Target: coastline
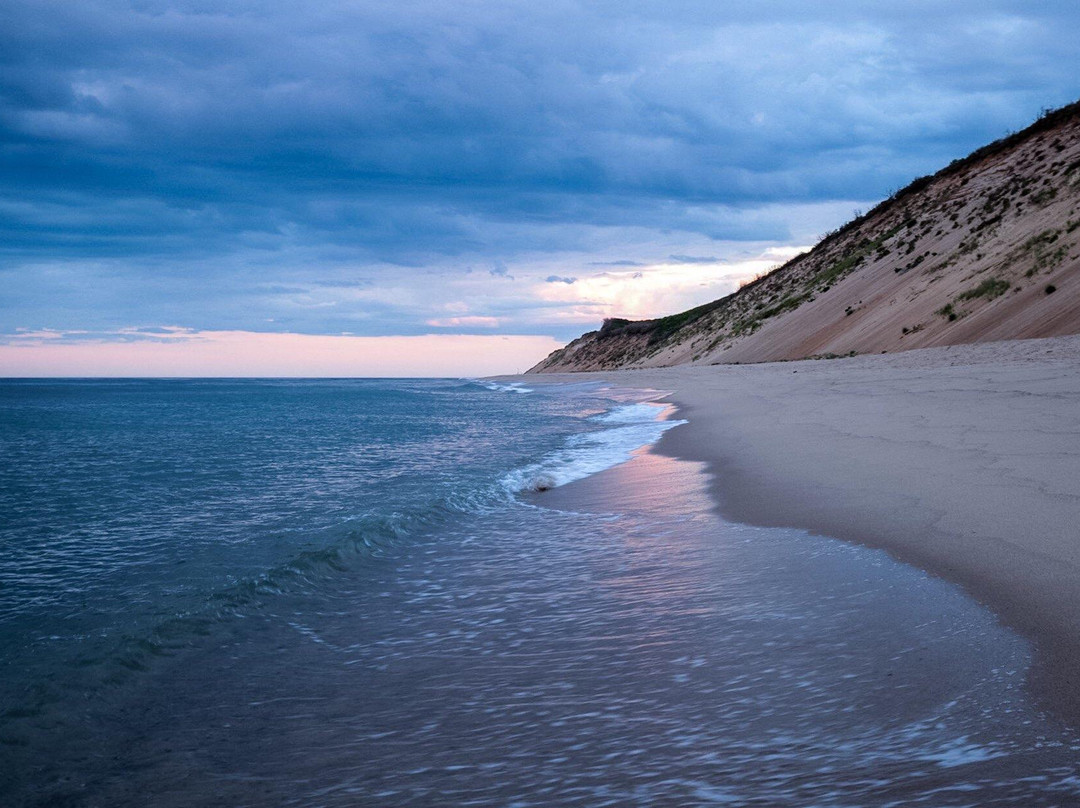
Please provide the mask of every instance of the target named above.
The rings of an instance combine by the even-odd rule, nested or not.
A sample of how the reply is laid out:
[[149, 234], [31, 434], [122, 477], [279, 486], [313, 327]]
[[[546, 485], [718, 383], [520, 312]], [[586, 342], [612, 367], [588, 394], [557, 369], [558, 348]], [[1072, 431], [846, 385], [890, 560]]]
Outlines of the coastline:
[[1038, 702], [1069, 723], [1080, 726], [1080, 689], [1076, 688], [1080, 648], [1080, 336], [988, 343], [837, 360], [530, 376], [528, 384], [600, 378], [622, 386], [664, 389], [688, 424], [665, 434], [655, 449], [663, 454], [703, 463], [711, 473], [711, 492], [720, 515], [732, 521], [767, 527], [792, 527], [884, 550], [897, 559], [952, 582], [995, 613], [1003, 623], [1032, 642], [1034, 658], [1028, 681]]
[[[152, 388], [146, 406], [131, 408], [132, 395], [87, 386], [75, 412], [111, 404], [120, 457], [134, 454], [121, 438], [133, 421], [165, 422], [168, 430], [134, 448], [207, 478], [173, 514], [154, 503], [118, 513], [123, 526], [142, 513], [131, 541], [147, 547], [147, 523], [169, 538], [251, 539], [221, 548], [189, 541], [193, 555], [167, 557], [142, 586], [104, 591], [96, 602], [125, 603], [121, 620], [102, 621], [104, 643], [25, 644], [27, 653], [9, 657], [6, 693], [30, 693], [7, 718], [0, 790], [12, 806], [64, 802], [103, 806], [229, 803], [416, 804], [685, 805], [1057, 804], [1080, 797], [1080, 737], [1033, 701], [1023, 682], [1031, 663], [1031, 645], [954, 585], [872, 549], [799, 530], [753, 526], [722, 518], [708, 465], [672, 456], [722, 446], [723, 437], [689, 429], [664, 390], [679, 389], [684, 410], [714, 407], [713, 377], [760, 415], [762, 394], [792, 385], [768, 368], [693, 376], [682, 388], [600, 383], [523, 390], [444, 380], [335, 383], [328, 403], [326, 384], [230, 383], [215, 396], [199, 381]], [[170, 606], [163, 583], [184, 583], [213, 608], [159, 624], [138, 603]], [[266, 443], [238, 449], [235, 427], [200, 433], [209, 398], [222, 426], [245, 424], [251, 401], [278, 413], [257, 423]], [[107, 493], [84, 482], [91, 518], [110, 553], [124, 548]], [[184, 534], [189, 502], [214, 504], [221, 491], [256, 520], [205, 507], [213, 523]], [[240, 561], [257, 563], [258, 586], [222, 589], [213, 572], [241, 570]], [[257, 550], [269, 524], [293, 529], [277, 564]], [[702, 443], [656, 449], [665, 426]], [[332, 454], [341, 447], [370, 446], [371, 467]], [[29, 472], [24, 478], [67, 500], [68, 486]], [[390, 476], [378, 448], [403, 435]], [[62, 472], [96, 480], [101, 464], [67, 464]], [[131, 489], [145, 492], [161, 467], [150, 461]], [[346, 526], [334, 500], [352, 500], [349, 513], [368, 512]], [[41, 451], [38, 463], [54, 467], [55, 451]], [[565, 481], [548, 491], [528, 481]], [[114, 626], [132, 633], [117, 647]], [[249, 487], [230, 486], [238, 468]], [[238, 384], [249, 403], [236, 408]], [[309, 418], [316, 407], [333, 419]]]

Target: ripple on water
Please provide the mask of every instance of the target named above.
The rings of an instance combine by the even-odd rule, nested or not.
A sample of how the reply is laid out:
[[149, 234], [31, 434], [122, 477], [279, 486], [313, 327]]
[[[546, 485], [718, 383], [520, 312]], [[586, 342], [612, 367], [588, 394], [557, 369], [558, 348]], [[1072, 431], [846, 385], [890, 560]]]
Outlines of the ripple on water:
[[145, 692], [124, 710], [159, 728], [99, 791], [101, 803], [149, 792], [159, 804], [182, 804], [207, 787], [179, 777], [176, 749], [208, 768], [215, 795], [242, 805], [256, 793], [284, 804], [473, 805], [1047, 805], [1080, 798], [1072, 740], [1034, 711], [1021, 686], [1028, 659], [1025, 645], [954, 588], [872, 551], [796, 532], [731, 525], [709, 515], [699, 490], [665, 497], [665, 509], [598, 515], [515, 506], [462, 520], [359, 575], [344, 577], [317, 598], [290, 595], [210, 647], [148, 677]]

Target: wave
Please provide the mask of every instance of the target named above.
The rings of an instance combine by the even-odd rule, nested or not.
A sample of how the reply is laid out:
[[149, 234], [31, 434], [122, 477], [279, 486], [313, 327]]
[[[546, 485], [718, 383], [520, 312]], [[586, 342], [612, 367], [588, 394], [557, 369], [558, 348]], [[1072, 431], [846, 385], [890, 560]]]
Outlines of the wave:
[[[445, 501], [437, 501], [407, 512], [367, 516], [353, 522], [345, 534], [325, 547], [303, 551], [259, 575], [239, 580], [225, 587], [206, 593], [200, 604], [153, 625], [120, 634], [110, 643], [82, 647], [73, 665], [99, 684], [120, 686], [131, 673], [147, 670], [155, 657], [166, 656], [186, 648], [221, 624], [256, 613], [277, 596], [317, 592], [332, 578], [356, 569], [366, 561], [384, 556], [397, 545], [419, 535], [429, 534], [452, 518], [459, 509]], [[34, 700], [33, 711], [59, 699], [58, 688], [42, 688]]]
[[617, 407], [610, 411], [593, 416], [588, 421], [608, 425], [608, 428], [575, 435], [568, 439], [564, 447], [549, 454], [537, 462], [512, 471], [501, 479], [501, 486], [511, 494], [542, 491], [587, 477], [630, 460], [634, 452], [657, 441], [665, 431], [687, 422], [683, 420], [663, 420], [670, 410], [670, 406], [648, 403], [636, 403]]
[[323, 576], [344, 572], [363, 559], [381, 555], [410, 538], [431, 531], [460, 515], [489, 513], [512, 504], [520, 493], [550, 488], [589, 476], [629, 460], [634, 452], [657, 441], [666, 430], [687, 422], [680, 420], [665, 420], [671, 406], [652, 403], [633, 403], [591, 416], [584, 421], [600, 428], [567, 436], [563, 447], [547, 454], [537, 461], [510, 471], [495, 482], [450, 492], [406, 511], [364, 516], [348, 525], [347, 532], [322, 548], [306, 550], [259, 576], [242, 581], [209, 596], [202, 617], [236, 612], [265, 596], [316, 586]]
[[383, 555], [397, 545], [421, 534], [428, 534], [463, 514], [486, 514], [516, 502], [518, 493], [547, 489], [595, 474], [631, 459], [634, 452], [657, 441], [664, 432], [687, 421], [664, 419], [672, 407], [653, 403], [637, 403], [619, 406], [584, 420], [601, 428], [568, 436], [562, 448], [549, 453], [536, 462], [512, 470], [496, 482], [450, 492], [408, 510], [379, 515], [372, 513], [350, 523], [346, 533], [322, 548], [307, 550], [261, 574], [209, 595], [200, 614], [180, 617], [180, 623], [189, 618], [202, 619], [237, 613], [266, 596], [316, 587], [325, 576], [345, 572], [364, 559]]
[[466, 514], [494, 513], [517, 502], [520, 493], [543, 490], [581, 479], [629, 460], [634, 452], [657, 441], [664, 432], [686, 421], [665, 419], [671, 406], [651, 403], [633, 403], [585, 418], [591, 430], [566, 437], [563, 446], [534, 462], [509, 471], [500, 478], [439, 496], [403, 511], [386, 514], [369, 514], [339, 527], [337, 537], [321, 548], [305, 550], [259, 575], [240, 580], [224, 588], [206, 593], [201, 604], [154, 626], [119, 638], [111, 647], [85, 648], [79, 664], [89, 669], [112, 671], [104, 678], [118, 684], [130, 672], [145, 669], [153, 657], [171, 653], [210, 631], [213, 625], [260, 610], [268, 600], [281, 595], [309, 593], [321, 589], [328, 580], [355, 570], [371, 559], [387, 555], [403, 543], [434, 535]]
[[487, 380], [470, 380], [475, 383], [489, 390], [501, 392], [527, 394], [535, 391], [531, 388], [528, 388], [522, 383], [517, 382], [503, 383]]

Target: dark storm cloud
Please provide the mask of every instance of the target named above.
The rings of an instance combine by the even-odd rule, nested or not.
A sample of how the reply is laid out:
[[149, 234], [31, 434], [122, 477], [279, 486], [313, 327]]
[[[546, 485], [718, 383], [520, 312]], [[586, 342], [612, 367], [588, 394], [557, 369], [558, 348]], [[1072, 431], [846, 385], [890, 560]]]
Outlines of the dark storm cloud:
[[[344, 289], [342, 268], [359, 266], [376, 287], [388, 277], [432, 285], [417, 272], [422, 267], [494, 266], [493, 275], [516, 253], [591, 249], [588, 228], [642, 228], [730, 240], [791, 240], [783, 216], [755, 214], [763, 206], [877, 198], [1080, 93], [1076, 3], [913, 2], [887, 9], [856, 2], [805, 3], [485, 2], [330, 3], [7, 1], [0, 8], [0, 261], [9, 300], [2, 327], [18, 325], [31, 314], [67, 328], [98, 317], [126, 323], [135, 312], [170, 312], [166, 299], [182, 281], [192, 287], [189, 322], [252, 321], [234, 313], [239, 300], [256, 310], [269, 284]], [[297, 315], [309, 328], [341, 326], [331, 314], [309, 314], [335, 303], [296, 292]], [[105, 308], [90, 313], [88, 298]]]

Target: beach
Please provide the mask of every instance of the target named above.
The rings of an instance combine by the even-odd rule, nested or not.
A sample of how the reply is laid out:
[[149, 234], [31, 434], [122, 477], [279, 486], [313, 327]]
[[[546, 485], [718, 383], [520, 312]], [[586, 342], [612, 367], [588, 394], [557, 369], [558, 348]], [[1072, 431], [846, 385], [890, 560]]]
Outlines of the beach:
[[663, 453], [707, 464], [715, 503], [724, 518], [753, 525], [794, 527], [887, 551], [895, 558], [957, 584], [1033, 644], [1035, 657], [1028, 679], [1038, 702], [1075, 725], [1080, 718], [1080, 691], [1075, 687], [1080, 645], [1080, 336], [1040, 340], [1008, 341], [843, 359], [526, 377], [532, 382], [602, 378], [618, 384], [666, 390], [687, 425], [667, 433], [657, 448]]

